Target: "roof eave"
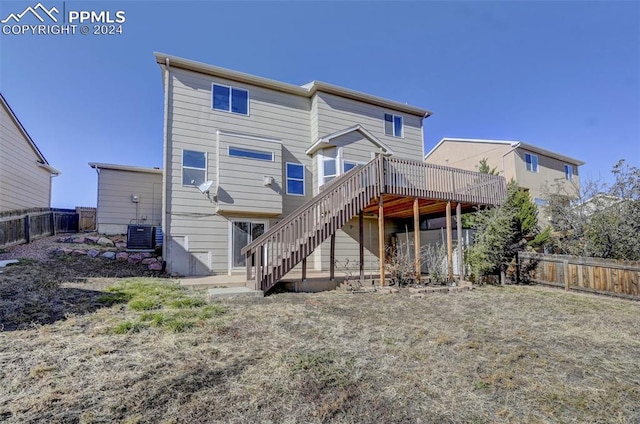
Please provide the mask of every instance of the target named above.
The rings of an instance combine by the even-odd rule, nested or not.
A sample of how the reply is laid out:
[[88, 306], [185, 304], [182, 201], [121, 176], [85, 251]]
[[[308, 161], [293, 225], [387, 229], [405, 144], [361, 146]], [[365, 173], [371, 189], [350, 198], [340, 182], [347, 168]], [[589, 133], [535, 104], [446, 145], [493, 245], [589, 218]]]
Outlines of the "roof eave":
[[398, 111], [417, 116], [423, 119], [432, 115], [431, 111], [349, 89], [318, 81], [299, 86], [224, 68], [174, 56], [154, 51], [155, 60], [159, 65], [179, 68], [226, 79], [259, 86], [308, 98], [312, 97], [318, 91], [333, 94]]
[[133, 172], [149, 173], [158, 174], [162, 174], [162, 169], [156, 168], [143, 167], [124, 165], [112, 164], [106, 163], [88, 162], [90, 167], [97, 170], [102, 169]]

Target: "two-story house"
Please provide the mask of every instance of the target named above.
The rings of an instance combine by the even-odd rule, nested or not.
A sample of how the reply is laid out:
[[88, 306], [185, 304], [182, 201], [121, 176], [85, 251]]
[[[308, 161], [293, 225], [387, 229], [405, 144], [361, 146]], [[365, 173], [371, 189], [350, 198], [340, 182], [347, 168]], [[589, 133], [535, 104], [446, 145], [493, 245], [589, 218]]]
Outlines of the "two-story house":
[[52, 179], [61, 173], [50, 165], [7, 102], [0, 93], [0, 212], [37, 208], [50, 208]]
[[[363, 249], [383, 259], [385, 245], [398, 224], [392, 218], [409, 218], [423, 211], [443, 211], [450, 187], [433, 183], [432, 192], [427, 192], [427, 176], [454, 172], [443, 167], [428, 168], [419, 158], [423, 158], [423, 119], [432, 114], [427, 110], [318, 81], [297, 86], [156, 52], [155, 57], [161, 69], [164, 88], [164, 140], [162, 225], [165, 236], [164, 255], [169, 273], [188, 275], [246, 273], [257, 275], [257, 286], [268, 289], [281, 276], [295, 266], [316, 271], [333, 270], [336, 260], [363, 269]], [[495, 179], [496, 199], [500, 197], [503, 184]], [[484, 198], [466, 196], [466, 205]], [[477, 182], [477, 177], [461, 176], [469, 184]], [[383, 216], [383, 203], [388, 206], [387, 221]]]
[[585, 162], [526, 143], [518, 141], [453, 138], [443, 138], [437, 145], [426, 154], [425, 159], [426, 163], [445, 165], [468, 170], [477, 170], [481, 160], [485, 159], [491, 169], [495, 169], [509, 181], [513, 178], [520, 187], [528, 190], [533, 201], [540, 206], [544, 206], [545, 202], [544, 198], [546, 193], [557, 191], [570, 197], [577, 197], [579, 193], [579, 168]]

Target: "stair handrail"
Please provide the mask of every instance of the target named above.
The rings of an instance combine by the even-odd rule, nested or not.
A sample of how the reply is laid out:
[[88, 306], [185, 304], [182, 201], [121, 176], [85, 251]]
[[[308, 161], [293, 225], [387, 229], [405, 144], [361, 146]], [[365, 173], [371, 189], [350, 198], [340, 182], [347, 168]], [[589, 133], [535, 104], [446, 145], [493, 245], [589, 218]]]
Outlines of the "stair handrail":
[[[312, 198], [297, 208], [249, 244], [240, 250], [242, 255], [247, 255], [247, 252], [255, 253], [256, 248], [265, 240], [273, 234], [293, 221], [299, 216], [301, 212], [324, 200], [325, 198], [330, 196], [334, 187], [341, 184], [345, 180], [347, 180], [358, 173], [362, 173], [369, 168], [374, 166], [379, 167], [379, 162], [384, 160], [383, 155], [378, 156], [362, 166], [352, 168], [347, 172], [335, 178], [324, 186], [326, 187]], [[371, 182], [376, 185], [380, 182], [376, 181]]]

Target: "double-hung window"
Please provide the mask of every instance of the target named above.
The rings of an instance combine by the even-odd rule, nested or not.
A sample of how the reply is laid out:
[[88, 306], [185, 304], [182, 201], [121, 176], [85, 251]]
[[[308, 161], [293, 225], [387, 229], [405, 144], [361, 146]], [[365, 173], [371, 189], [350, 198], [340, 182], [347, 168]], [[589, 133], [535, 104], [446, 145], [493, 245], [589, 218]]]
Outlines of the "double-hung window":
[[300, 164], [292, 163], [286, 163], [286, 194], [291, 195], [304, 196], [305, 181], [304, 176], [304, 165]]
[[526, 170], [528, 171], [537, 173], [538, 171], [538, 159], [537, 155], [529, 154], [530, 153], [525, 153]]
[[218, 84], [212, 84], [212, 109], [241, 114], [248, 115], [249, 111], [249, 95], [247, 90]]
[[402, 116], [395, 115], [389, 114], [384, 114], [384, 126], [385, 134], [390, 136], [399, 137], [403, 137], [403, 120]]
[[182, 161], [183, 172], [182, 183], [184, 185], [199, 185], [206, 181], [206, 153], [204, 152], [188, 150], [183, 150]]
[[572, 165], [565, 164], [564, 166], [565, 178], [568, 181], [573, 181], [574, 169]]
[[338, 169], [337, 164], [337, 158], [324, 158], [323, 163], [323, 183], [326, 184], [337, 176]]

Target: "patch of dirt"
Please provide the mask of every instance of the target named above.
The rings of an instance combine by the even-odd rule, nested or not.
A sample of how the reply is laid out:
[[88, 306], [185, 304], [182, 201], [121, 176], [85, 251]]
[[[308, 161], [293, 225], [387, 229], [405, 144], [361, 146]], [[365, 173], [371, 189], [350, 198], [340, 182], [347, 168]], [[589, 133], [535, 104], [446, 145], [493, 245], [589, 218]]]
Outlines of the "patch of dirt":
[[[19, 259], [19, 263], [0, 268], [0, 331], [10, 331], [37, 325], [49, 324], [64, 319], [70, 315], [91, 313], [104, 306], [99, 300], [105, 287], [113, 284], [119, 279], [133, 277], [164, 277], [158, 271], [149, 271], [147, 266], [98, 257], [94, 258], [83, 256], [52, 256], [52, 251], [59, 247], [81, 248], [82, 244], [57, 243], [58, 235], [37, 240], [32, 243], [5, 248], [6, 252], [0, 254], [0, 259]], [[114, 250], [92, 245], [88, 247], [98, 250]]]

